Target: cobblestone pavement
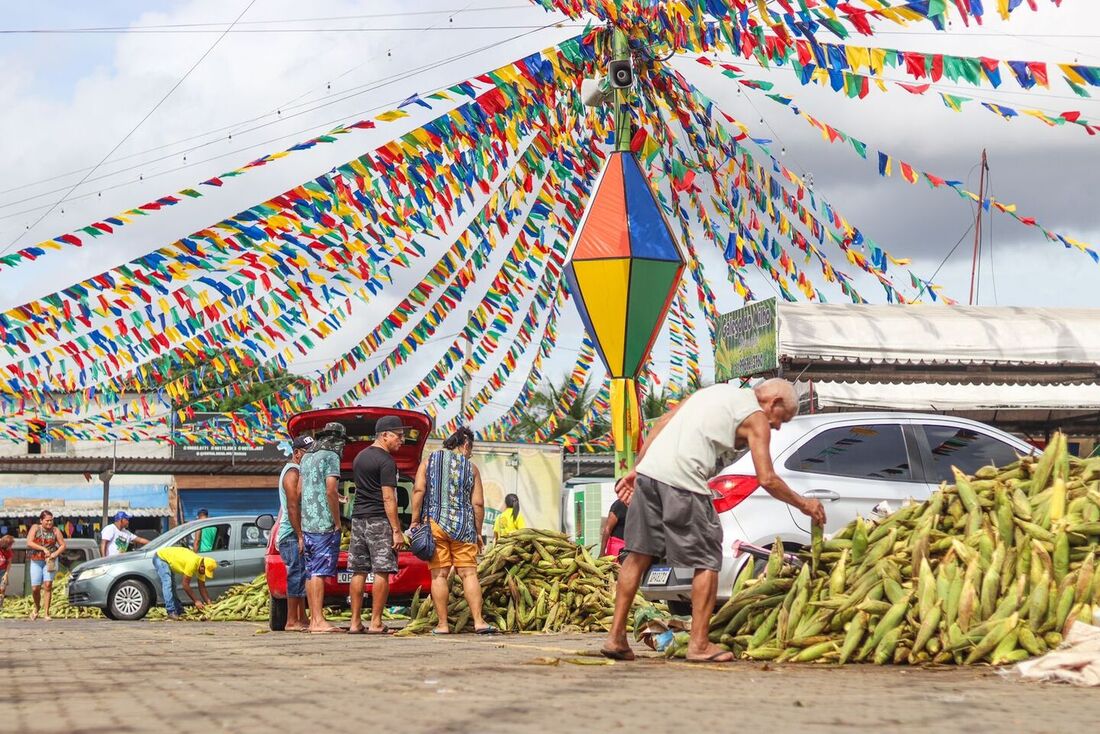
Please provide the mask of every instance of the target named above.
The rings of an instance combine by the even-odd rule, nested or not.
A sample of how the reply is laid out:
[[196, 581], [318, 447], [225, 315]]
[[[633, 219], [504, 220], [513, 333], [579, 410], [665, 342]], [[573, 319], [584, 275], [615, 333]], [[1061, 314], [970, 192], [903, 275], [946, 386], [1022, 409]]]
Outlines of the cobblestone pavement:
[[273, 732], [379, 730], [389, 732], [539, 732], [554, 731], [727, 732], [736, 730], [781, 731], [952, 731], [1061, 732], [1093, 729], [1100, 718], [1100, 696], [1096, 691], [1005, 680], [990, 670], [791, 666], [742, 663], [699, 666], [652, 657], [611, 665], [580, 665], [568, 661], [599, 662], [577, 654], [597, 649], [601, 639], [594, 635], [388, 638], [267, 632], [261, 625], [245, 623], [110, 622], [101, 620], [34, 622], [0, 620], [0, 721], [4, 732]]

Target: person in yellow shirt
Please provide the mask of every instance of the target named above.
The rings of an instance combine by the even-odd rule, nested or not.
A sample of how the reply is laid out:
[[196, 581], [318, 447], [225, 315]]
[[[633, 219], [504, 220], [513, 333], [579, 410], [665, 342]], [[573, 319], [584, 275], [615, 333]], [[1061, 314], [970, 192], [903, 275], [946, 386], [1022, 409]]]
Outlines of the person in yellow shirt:
[[[169, 619], [179, 619], [181, 611], [180, 603], [175, 594], [173, 572], [183, 576], [182, 587], [197, 609], [202, 609], [207, 604], [211, 603], [205, 584], [206, 580], [213, 577], [217, 564], [214, 559], [200, 556], [189, 548], [178, 546], [170, 546], [155, 551], [153, 562], [162, 586], [162, 592]], [[200, 600], [191, 589], [191, 581], [192, 577], [197, 577]]]
[[526, 522], [520, 512], [520, 505], [517, 495], [513, 493], [505, 496], [505, 508], [494, 522], [494, 539], [498, 540], [503, 536], [527, 527]]

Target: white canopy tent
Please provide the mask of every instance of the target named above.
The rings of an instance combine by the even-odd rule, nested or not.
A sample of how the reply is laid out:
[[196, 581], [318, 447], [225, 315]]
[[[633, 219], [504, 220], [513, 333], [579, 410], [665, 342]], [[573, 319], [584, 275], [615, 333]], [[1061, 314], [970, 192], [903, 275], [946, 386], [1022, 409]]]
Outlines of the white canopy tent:
[[[1081, 434], [1100, 434], [1100, 309], [1077, 309], [916, 305], [808, 304], [778, 303], [775, 309], [775, 362], [778, 374], [798, 383], [812, 410], [906, 410], [960, 415], [1028, 434], [1044, 433], [1059, 427]], [[746, 331], [745, 346], [759, 337]]]
[[785, 377], [845, 382], [883, 381], [1012, 384], [1055, 384], [1100, 383], [1100, 309], [1068, 309], [997, 307], [790, 304], [778, 304], [777, 347], [779, 362]]

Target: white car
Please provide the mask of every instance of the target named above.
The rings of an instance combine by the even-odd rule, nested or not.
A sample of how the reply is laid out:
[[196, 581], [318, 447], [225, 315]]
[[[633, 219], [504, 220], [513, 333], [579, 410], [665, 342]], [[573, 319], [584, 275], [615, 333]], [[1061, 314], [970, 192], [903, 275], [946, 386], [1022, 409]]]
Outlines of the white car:
[[[827, 514], [826, 534], [836, 531], [860, 515], [867, 517], [874, 507], [885, 500], [895, 510], [908, 499], [924, 500], [944, 481], [952, 481], [952, 465], [969, 474], [988, 464], [1005, 465], [1037, 449], [1010, 434], [974, 421], [940, 415], [880, 412], [818, 414], [799, 416], [771, 434], [771, 451], [776, 471], [796, 493], [822, 501]], [[734, 579], [748, 556], [734, 557], [732, 545], [739, 540], [770, 549], [780, 537], [786, 550], [799, 549], [809, 544], [810, 518], [760, 489], [751, 456], [747, 451], [710, 481], [723, 531], [723, 566], [719, 576], [719, 601], [728, 598]], [[667, 601], [673, 613], [689, 614], [692, 569], [671, 567], [657, 560], [648, 572], [640, 590], [646, 599]]]

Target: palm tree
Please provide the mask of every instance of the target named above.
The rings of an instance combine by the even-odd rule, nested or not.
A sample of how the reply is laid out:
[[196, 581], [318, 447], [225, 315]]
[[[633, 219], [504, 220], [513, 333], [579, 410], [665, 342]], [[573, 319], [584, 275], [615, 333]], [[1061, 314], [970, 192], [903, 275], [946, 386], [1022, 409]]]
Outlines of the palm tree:
[[[568, 376], [564, 376], [558, 383], [547, 380], [533, 393], [528, 403], [527, 411], [508, 433], [509, 440], [521, 442], [531, 442], [535, 440], [536, 433], [550, 422], [551, 417], [555, 415], [569, 390]], [[586, 419], [592, 409], [593, 400], [599, 388], [589, 381], [572, 397], [564, 414], [560, 415], [549, 439], [553, 441], [572, 431]], [[608, 417], [598, 416], [593, 420], [588, 420], [581, 439], [589, 442], [607, 433], [610, 429]]]

